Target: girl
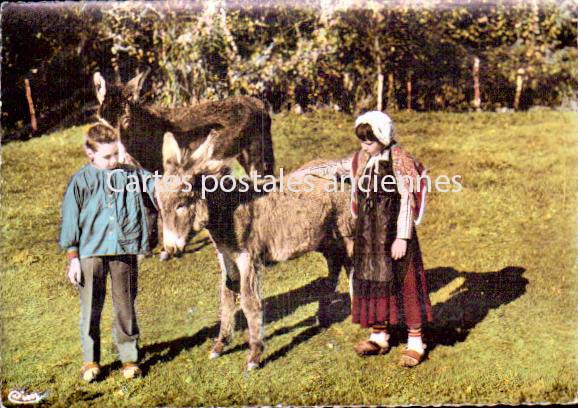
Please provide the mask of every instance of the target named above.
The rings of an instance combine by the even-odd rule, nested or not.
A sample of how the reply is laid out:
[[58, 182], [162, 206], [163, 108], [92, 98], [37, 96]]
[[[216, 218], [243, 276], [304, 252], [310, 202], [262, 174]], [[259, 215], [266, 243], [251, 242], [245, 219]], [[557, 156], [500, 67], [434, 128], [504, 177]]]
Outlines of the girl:
[[426, 347], [422, 340], [422, 327], [433, 319], [420, 249], [414, 225], [419, 223], [424, 208], [425, 186], [421, 185], [419, 176], [425, 174], [422, 165], [405, 152], [395, 141], [392, 120], [382, 112], [372, 111], [358, 117], [355, 124], [355, 133], [361, 143], [361, 149], [349, 159], [343, 159], [324, 169], [324, 174], [353, 175], [352, 211], [356, 220], [352, 288], [352, 322], [371, 329], [369, 338], [358, 343], [354, 350], [361, 356], [384, 354], [389, 350], [389, 339], [388, 326], [400, 323], [402, 318], [408, 330], [407, 346], [402, 353], [400, 364], [406, 367], [415, 366], [423, 360]]

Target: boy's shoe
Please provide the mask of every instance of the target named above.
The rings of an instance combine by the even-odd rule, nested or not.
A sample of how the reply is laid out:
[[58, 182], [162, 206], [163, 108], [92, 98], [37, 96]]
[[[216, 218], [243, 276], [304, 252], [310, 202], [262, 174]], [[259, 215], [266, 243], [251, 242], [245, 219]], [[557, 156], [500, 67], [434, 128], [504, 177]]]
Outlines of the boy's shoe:
[[88, 363], [84, 363], [81, 369], [81, 375], [83, 379], [83, 380], [89, 383], [96, 380], [100, 374], [101, 370], [99, 364], [95, 362], [86, 362]]
[[132, 362], [128, 362], [130, 363], [123, 363], [123, 366], [121, 370], [122, 374], [125, 379], [133, 379], [141, 376], [142, 375], [142, 371], [141, 370], [137, 364]]

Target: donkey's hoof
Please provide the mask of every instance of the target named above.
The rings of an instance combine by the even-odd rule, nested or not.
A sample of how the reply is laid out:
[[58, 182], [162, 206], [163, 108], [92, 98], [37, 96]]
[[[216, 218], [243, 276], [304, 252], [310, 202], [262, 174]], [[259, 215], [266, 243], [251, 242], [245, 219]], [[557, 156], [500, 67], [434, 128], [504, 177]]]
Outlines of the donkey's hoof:
[[162, 261], [166, 261], [170, 259], [170, 257], [169, 253], [165, 251], [161, 251], [160, 256], [159, 254], [159, 259]]
[[251, 371], [255, 369], [259, 368], [259, 364], [254, 362], [249, 362], [247, 365], [247, 371]]
[[262, 342], [250, 344], [250, 352], [247, 359], [247, 371], [250, 371], [259, 367], [259, 364], [262, 359], [262, 355], [264, 350], [264, 344]]
[[214, 344], [211, 350], [210, 357], [211, 360], [215, 359], [219, 357], [220, 357], [224, 350], [226, 343], [222, 341], [217, 339]]

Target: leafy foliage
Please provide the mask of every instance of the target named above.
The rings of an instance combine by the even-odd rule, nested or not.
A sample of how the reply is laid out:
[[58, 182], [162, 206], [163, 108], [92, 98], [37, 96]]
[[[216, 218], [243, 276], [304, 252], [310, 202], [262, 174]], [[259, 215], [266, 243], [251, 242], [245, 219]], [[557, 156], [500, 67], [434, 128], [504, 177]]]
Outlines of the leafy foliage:
[[276, 112], [298, 104], [302, 109], [325, 107], [351, 112], [376, 108], [378, 74], [387, 78], [383, 95], [387, 109], [408, 106], [408, 82], [412, 84], [411, 107], [416, 110], [470, 110], [473, 97], [472, 65], [475, 58], [480, 60], [480, 81], [482, 108], [486, 110], [512, 106], [518, 76], [523, 78], [522, 109], [537, 104], [555, 106], [576, 99], [577, 79], [575, 9], [571, 0], [504, 3], [471, 2], [435, 8], [370, 1], [356, 8], [351, 1], [322, 0], [309, 6], [272, 2], [260, 5], [227, 6], [225, 0], [211, 0], [200, 3], [110, 3], [85, 7], [46, 7], [43, 18], [35, 18], [27, 5], [8, 6], [3, 21], [3, 94], [19, 107], [5, 107], [3, 119], [10, 125], [22, 126], [27, 117], [22, 81], [32, 71], [38, 72], [31, 82], [41, 110], [49, 110], [56, 103], [45, 95], [53, 95], [53, 88], [84, 90], [83, 99], [91, 88], [90, 75], [96, 68], [112, 79], [125, 81], [147, 66], [154, 68], [148, 96], [162, 105], [194, 104], [201, 100], [222, 98], [234, 94], [248, 94], [266, 99]]
[[[576, 68], [572, 56], [575, 49], [569, 40], [575, 36], [570, 5], [544, 2], [524, 3], [513, 5], [465, 5], [444, 9], [419, 8], [370, 2], [363, 8], [339, 7], [336, 2], [324, 1], [316, 8], [277, 5], [265, 8], [226, 9], [224, 1], [212, 0], [202, 10], [166, 9], [145, 13], [131, 5], [117, 5], [108, 10], [105, 26], [120, 48], [125, 48], [142, 63], [147, 52], [157, 54], [148, 63], [157, 63], [164, 83], [160, 99], [163, 103], [178, 103], [239, 93], [246, 93], [266, 97], [276, 109], [296, 102], [302, 106], [336, 105], [340, 109], [350, 111], [375, 105], [377, 73], [394, 74], [394, 89], [388, 90], [389, 106], [404, 106], [406, 101], [406, 81], [413, 81], [414, 105], [416, 109], [468, 109], [472, 94], [471, 68], [474, 56], [482, 61], [482, 83], [484, 107], [489, 109], [497, 105], [510, 105], [518, 69], [523, 68], [528, 93], [526, 107], [535, 99], [540, 103], [559, 103], [561, 95], [570, 95], [577, 86], [572, 74]], [[153, 39], [153, 47], [145, 46], [151, 41], [135, 41], [148, 32]], [[129, 19], [117, 17], [131, 12]]]

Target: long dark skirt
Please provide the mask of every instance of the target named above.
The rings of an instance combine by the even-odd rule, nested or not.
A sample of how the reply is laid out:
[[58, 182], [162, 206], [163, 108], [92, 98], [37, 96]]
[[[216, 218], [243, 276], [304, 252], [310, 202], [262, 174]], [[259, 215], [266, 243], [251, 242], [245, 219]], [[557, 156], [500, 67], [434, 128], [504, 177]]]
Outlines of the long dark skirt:
[[427, 323], [432, 321], [431, 307], [421, 253], [415, 229], [412, 238], [408, 243], [406, 255], [401, 259], [392, 263], [394, 276], [393, 281], [389, 283], [353, 278], [352, 322], [359, 324], [363, 327], [370, 327], [374, 325], [395, 325], [403, 322], [409, 328], [421, 328]]

